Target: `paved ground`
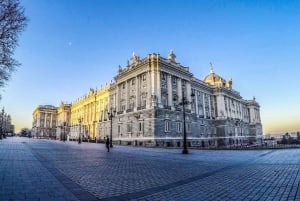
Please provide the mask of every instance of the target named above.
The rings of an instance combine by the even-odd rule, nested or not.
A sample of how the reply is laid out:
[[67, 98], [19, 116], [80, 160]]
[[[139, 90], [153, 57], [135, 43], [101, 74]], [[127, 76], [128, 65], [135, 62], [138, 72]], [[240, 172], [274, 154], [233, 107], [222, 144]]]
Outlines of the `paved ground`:
[[101, 200], [196, 200], [300, 200], [300, 149], [257, 150], [241, 151], [190, 150], [190, 155], [182, 155], [180, 149], [170, 149], [150, 148], [115, 146], [108, 154], [103, 144], [94, 144], [56, 141], [31, 139], [15, 137], [0, 140], [0, 200], [21, 201], [27, 200], [34, 201], [69, 201], [82, 200], [86, 201]]

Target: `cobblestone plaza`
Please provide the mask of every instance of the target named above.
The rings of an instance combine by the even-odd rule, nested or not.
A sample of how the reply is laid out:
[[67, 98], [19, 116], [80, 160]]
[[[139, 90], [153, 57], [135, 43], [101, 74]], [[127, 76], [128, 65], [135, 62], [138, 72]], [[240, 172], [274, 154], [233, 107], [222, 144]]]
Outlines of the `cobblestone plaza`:
[[190, 150], [190, 154], [184, 156], [179, 149], [148, 148], [140, 147], [115, 146], [108, 153], [103, 144], [66, 142], [42, 139], [32, 139], [15, 137], [0, 140], [0, 200], [21, 201], [25, 200], [36, 201], [59, 201], [84, 200], [88, 201], [97, 200], [204, 200], [300, 200], [300, 176], [299, 172], [300, 162], [300, 149], [239, 150]]

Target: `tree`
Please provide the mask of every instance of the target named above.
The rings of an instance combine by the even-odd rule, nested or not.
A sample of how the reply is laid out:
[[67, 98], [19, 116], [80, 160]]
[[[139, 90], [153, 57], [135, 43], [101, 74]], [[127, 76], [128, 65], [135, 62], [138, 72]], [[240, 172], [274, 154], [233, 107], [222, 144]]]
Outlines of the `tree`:
[[20, 132], [20, 136], [23, 137], [31, 137], [31, 130], [27, 128], [22, 128]]
[[18, 44], [18, 39], [21, 32], [23, 31], [27, 24], [27, 19], [24, 13], [24, 8], [20, 4], [19, 0], [0, 0], [0, 88], [4, 87], [7, 82], [10, 78], [12, 73], [16, 68], [16, 67], [20, 65], [19, 62], [12, 58], [15, 49]]

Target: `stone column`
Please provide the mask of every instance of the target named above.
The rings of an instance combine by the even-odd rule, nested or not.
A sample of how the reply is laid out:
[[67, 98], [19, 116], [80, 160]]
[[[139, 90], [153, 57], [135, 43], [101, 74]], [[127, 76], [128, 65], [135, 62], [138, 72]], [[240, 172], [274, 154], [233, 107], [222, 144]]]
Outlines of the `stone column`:
[[147, 90], [146, 104], [146, 108], [149, 109], [151, 106], [152, 102], [151, 98], [152, 92], [152, 88], [153, 82], [151, 82], [152, 78], [151, 77], [152, 75], [150, 71], [149, 70], [146, 74]]
[[220, 95], [217, 95], [216, 99], [217, 103], [217, 118], [220, 119], [225, 117], [225, 107], [224, 96], [222, 94], [218, 94]]
[[129, 80], [126, 80], [125, 83], [125, 112], [128, 108], [128, 96], [129, 98], [128, 94], [128, 90], [129, 86], [128, 88], [128, 82], [127, 81]]
[[160, 107], [162, 107], [161, 100], [161, 81], [160, 76], [159, 61], [159, 56], [157, 53], [157, 56], [156, 61], [157, 59], [156, 66], [157, 64], [156, 69], [156, 78], [157, 86], [156, 84], [157, 97], [158, 107], [162, 108]]
[[181, 78], [178, 78], [177, 81], [177, 90], [178, 88], [177, 93], [178, 99], [177, 97], [178, 102], [181, 102], [182, 100], [182, 87]]
[[[185, 93], [187, 101], [190, 102], [192, 101], [191, 96], [191, 86], [190, 82], [186, 81], [186, 95]], [[187, 107], [187, 109], [191, 110], [191, 104], [188, 104]]]
[[[116, 91], [114, 92], [114, 106], [117, 113], [118, 110], [117, 110], [117, 94], [116, 93], [117, 93]], [[116, 89], [115, 89], [116, 90]]]
[[152, 54], [151, 57], [151, 90], [152, 88], [151, 92], [151, 96], [152, 95], [156, 97], [155, 99], [151, 97], [152, 101], [152, 107], [157, 105], [157, 95], [156, 91], [157, 85], [156, 78], [157, 80], [156, 74], [155, 76], [156, 70], [154, 69], [156, 69], [154, 60], [155, 58], [154, 54]]
[[167, 76], [167, 83], [168, 97], [168, 106], [172, 106], [170, 107], [173, 108], [173, 102], [172, 97], [173, 99], [172, 94], [172, 81], [171, 79], [172, 77], [169, 73]]
[[140, 97], [141, 99], [140, 94], [140, 84], [139, 80], [140, 82], [139, 76], [136, 76], [136, 102], [135, 100], [136, 103], [135, 104], [134, 111], [137, 111], [137, 107], [141, 106], [140, 105]]
[[50, 125], [49, 125], [51, 129], [52, 127], [52, 122], [53, 114], [51, 112], [50, 121]]
[[198, 107], [198, 94], [199, 92], [195, 90], [195, 101], [194, 105], [195, 103], [195, 108], [196, 112], [195, 113], [197, 116], [197, 118], [199, 114]]
[[44, 116], [44, 125], [43, 129], [44, 127], [43, 134], [43, 138], [45, 135], [45, 129], [47, 129], [47, 125], [46, 122], [47, 118], [47, 114], [45, 111]]
[[232, 99], [228, 98], [227, 105], [228, 105], [229, 117], [232, 118], [233, 118], [232, 113], [232, 109], [231, 105], [233, 104], [231, 104], [231, 100]]
[[202, 96], [203, 102], [202, 101], [203, 112], [204, 118], [208, 117], [206, 115], [205, 100], [205, 98], [206, 94], [205, 93], [201, 94], [204, 96]]
[[[115, 105], [117, 113], [119, 110], [120, 112], [120, 106], [118, 105], [120, 105], [119, 90], [119, 84], [117, 84], [116, 87], [115, 91], [116, 89], [116, 100]], [[101, 112], [101, 109], [100, 110]]]
[[211, 110], [212, 112], [211, 107], [211, 95], [208, 95], [209, 111], [210, 120], [211, 118], [212, 120], [212, 117]]

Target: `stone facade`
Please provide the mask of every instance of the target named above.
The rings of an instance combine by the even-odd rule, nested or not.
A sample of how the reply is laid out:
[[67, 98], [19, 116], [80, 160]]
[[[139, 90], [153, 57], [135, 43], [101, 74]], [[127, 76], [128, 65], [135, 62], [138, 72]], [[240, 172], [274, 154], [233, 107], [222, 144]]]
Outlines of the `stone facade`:
[[[119, 67], [118, 73], [115, 77], [115, 82], [111, 84], [110, 91], [110, 103], [109, 108], [116, 108], [117, 114], [113, 121], [113, 141], [116, 143], [136, 145], [173, 146], [182, 146], [184, 129], [183, 122], [183, 102], [185, 109], [185, 124], [188, 142], [188, 146], [199, 147], [239, 146], [245, 144], [261, 143], [262, 133], [262, 127], [260, 117], [260, 107], [256, 100], [244, 100], [237, 91], [232, 89], [232, 79], [225, 80], [214, 72], [212, 68], [209, 74], [202, 80], [195, 78], [188, 68], [181, 65], [175, 61], [176, 55], [171, 51], [167, 58], [163, 58], [158, 54], [149, 54], [145, 59], [140, 59], [137, 55], [133, 54], [132, 58], [125, 68]], [[103, 121], [99, 127], [101, 128], [109, 128], [109, 122]], [[107, 129], [106, 132], [99, 132], [99, 137], [102, 138], [110, 133]]]
[[61, 102], [60, 106], [57, 109], [57, 115], [56, 132], [56, 139], [62, 140], [66, 140], [69, 139], [70, 135], [70, 125], [69, 127], [71, 112], [71, 104], [68, 104]]
[[32, 132], [32, 137], [41, 138], [49, 138], [56, 139], [57, 118], [57, 107], [50, 105], [41, 105], [36, 108], [35, 109], [32, 115], [33, 115]]
[[[246, 100], [241, 97], [240, 93], [232, 89], [232, 79], [224, 79], [215, 73], [212, 67], [209, 74], [202, 80], [195, 78], [188, 68], [177, 62], [175, 54], [171, 51], [166, 59], [157, 54], [150, 54], [142, 59], [134, 53], [124, 68], [120, 66], [113, 82], [100, 89], [90, 90], [88, 94], [73, 102], [70, 107], [70, 138], [77, 139], [81, 135], [91, 139], [104, 140], [105, 136], [110, 136], [112, 124], [112, 137], [113, 143], [130, 145], [153, 146], [171, 146], [180, 147], [183, 143], [184, 126], [187, 134], [188, 146], [197, 147], [210, 147], [239, 146], [243, 144], [260, 144], [262, 137], [262, 128], [260, 116], [260, 107], [254, 98], [250, 100]], [[182, 119], [185, 114], [185, 121]], [[109, 114], [113, 114], [112, 119]]]

